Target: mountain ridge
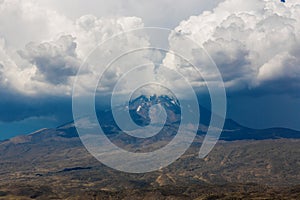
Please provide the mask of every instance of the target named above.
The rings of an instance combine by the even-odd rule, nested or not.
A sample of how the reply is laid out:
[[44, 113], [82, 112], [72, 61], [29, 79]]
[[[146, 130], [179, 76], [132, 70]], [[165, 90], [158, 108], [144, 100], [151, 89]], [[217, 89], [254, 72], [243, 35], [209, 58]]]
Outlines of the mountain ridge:
[[[220, 138], [220, 140], [228, 141], [245, 140], [255, 140], [278, 139], [282, 138], [293, 139], [300, 139], [300, 131], [281, 127], [272, 127], [264, 129], [255, 129], [243, 126], [232, 119], [225, 118], [224, 125]], [[178, 124], [180, 121], [180, 105], [177, 100], [166, 95], [157, 96], [155, 95], [147, 97], [142, 95], [130, 101], [127, 109], [134, 121], [139, 125], [148, 125], [151, 119], [149, 117], [149, 108], [154, 105], [160, 103], [167, 110], [167, 114], [172, 116], [168, 122], [172, 124]], [[62, 137], [68, 138], [79, 137], [73, 121], [70, 121], [54, 128], [46, 128], [35, 131], [26, 135], [22, 135], [7, 139], [12, 141], [23, 140], [29, 140], [25, 137], [31, 137], [34, 135], [38, 135], [46, 131], [58, 132], [56, 134]], [[100, 124], [107, 133], [109, 135], [114, 134], [119, 131], [118, 127], [113, 120], [112, 110], [104, 109], [102, 110], [97, 110], [97, 113]], [[197, 135], [205, 135], [209, 124], [210, 118], [212, 114], [210, 110], [199, 105], [201, 118], [200, 119]], [[141, 99], [142, 101], [137, 104]], [[3, 142], [8, 140], [4, 140]]]

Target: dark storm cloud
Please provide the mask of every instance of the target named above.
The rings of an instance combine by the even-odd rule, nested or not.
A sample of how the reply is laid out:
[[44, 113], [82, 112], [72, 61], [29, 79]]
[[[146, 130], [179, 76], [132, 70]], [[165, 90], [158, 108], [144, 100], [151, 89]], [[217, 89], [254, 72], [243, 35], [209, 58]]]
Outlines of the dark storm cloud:
[[0, 102], [0, 122], [9, 122], [20, 121], [28, 118], [35, 117], [52, 117], [58, 120], [64, 121], [66, 119], [71, 119], [72, 114], [71, 109], [71, 97], [45, 96], [28, 96], [10, 91], [5, 90], [1, 89], [0, 94], [1, 97]]
[[76, 75], [77, 70], [81, 63], [76, 54], [76, 49], [77, 45], [74, 41], [75, 38], [69, 35], [61, 36], [57, 41], [41, 43], [42, 44], [31, 43], [27, 44], [25, 50], [19, 52], [20, 56], [25, 59], [37, 67], [36, 76], [33, 78], [40, 81], [45, 81], [51, 83], [55, 85], [62, 84], [66, 84], [71, 76]]
[[3, 78], [3, 71], [4, 67], [0, 62], [0, 84], [2, 82]]
[[[250, 62], [248, 59], [249, 55], [249, 51], [243, 48], [243, 44], [238, 41], [228, 41], [219, 38], [214, 41], [210, 40], [203, 45], [205, 49], [209, 52], [211, 57], [218, 67], [222, 76], [223, 80], [226, 82], [234, 80], [239, 81], [239, 77], [244, 77], [248, 74], [252, 73], [250, 67], [249, 69]], [[224, 47], [227, 49], [224, 51]]]

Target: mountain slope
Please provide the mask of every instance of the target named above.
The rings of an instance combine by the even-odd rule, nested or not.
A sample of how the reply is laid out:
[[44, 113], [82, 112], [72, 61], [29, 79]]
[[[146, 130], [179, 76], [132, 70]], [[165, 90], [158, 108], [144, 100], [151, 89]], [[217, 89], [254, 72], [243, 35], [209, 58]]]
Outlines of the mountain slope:
[[64, 137], [64, 133], [54, 130], [43, 130], [29, 136], [11, 139], [0, 144], [0, 198], [9, 199], [124, 199], [224, 199], [232, 198], [241, 199], [261, 198], [266, 199], [297, 199], [300, 194], [300, 144], [300, 140], [279, 139], [275, 140], [225, 142], [217, 144], [211, 153], [204, 159], [198, 159], [197, 154], [199, 147], [196, 143], [178, 160], [170, 166], [155, 172], [143, 174], [129, 174], [113, 170], [100, 163], [88, 153], [81, 143], [78, 137]]

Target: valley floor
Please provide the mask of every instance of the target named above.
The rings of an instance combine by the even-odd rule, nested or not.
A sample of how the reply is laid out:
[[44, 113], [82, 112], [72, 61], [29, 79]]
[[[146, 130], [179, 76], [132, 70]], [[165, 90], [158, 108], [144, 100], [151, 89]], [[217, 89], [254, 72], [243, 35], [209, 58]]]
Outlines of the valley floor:
[[275, 140], [220, 142], [213, 150], [205, 159], [197, 158], [198, 145], [194, 145], [178, 160], [168, 167], [156, 172], [141, 174], [129, 174], [116, 171], [103, 165], [92, 157], [85, 149], [78, 138], [61, 138], [53, 137], [43, 141], [43, 143], [37, 143], [31, 140], [13, 140], [2, 142], [0, 146], [0, 199], [80, 199], [84, 200], [95, 199], [203, 199], [211, 200], [220, 199], [300, 199], [300, 140], [279, 139]]

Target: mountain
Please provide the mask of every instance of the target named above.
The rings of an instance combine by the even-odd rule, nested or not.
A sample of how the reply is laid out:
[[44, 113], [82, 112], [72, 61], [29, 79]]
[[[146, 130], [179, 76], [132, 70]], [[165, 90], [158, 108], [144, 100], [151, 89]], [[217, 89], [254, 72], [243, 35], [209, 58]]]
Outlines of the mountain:
[[[0, 143], [0, 199], [81, 199], [85, 200], [94, 199], [214, 199], [299, 199], [300, 193], [300, 141], [299, 132], [281, 128], [274, 128], [262, 130], [251, 129], [240, 125], [231, 119], [225, 119], [225, 127], [221, 135], [221, 139], [211, 152], [203, 159], [198, 158], [199, 149], [212, 113], [207, 109], [201, 107], [201, 117], [198, 132], [194, 142], [184, 155], [167, 167], [154, 172], [141, 174], [130, 174], [117, 171], [109, 168], [97, 161], [85, 148], [79, 138], [73, 121], [52, 129], [42, 129], [28, 135], [18, 136]], [[108, 109], [97, 110], [97, 114], [100, 123], [113, 143], [127, 150], [134, 152], [150, 151], [159, 148], [172, 140], [180, 122], [180, 104], [174, 98], [167, 96], [141, 96], [134, 99], [127, 105], [116, 107], [116, 112], [129, 112], [133, 120], [141, 126], [146, 126], [151, 123], [151, 107], [160, 103], [165, 110], [167, 116], [165, 126], [159, 134], [148, 139], [136, 138], [123, 134], [113, 119], [112, 110]]]
[[[130, 101], [128, 105], [123, 105], [116, 108], [116, 112], [129, 112], [131, 117], [135, 123], [141, 126], [145, 126], [149, 125], [150, 121], [149, 112], [151, 107], [155, 105], [159, 104], [165, 109], [167, 116], [165, 127], [166, 125], [168, 128], [172, 127], [176, 129], [179, 125], [181, 121], [181, 114], [180, 105], [178, 101], [173, 97], [168, 96], [164, 95], [158, 96], [154, 95], [149, 97], [142, 95]], [[300, 137], [300, 132], [294, 130], [283, 128], [254, 129], [243, 126], [231, 119], [225, 119], [222, 133], [219, 140], [231, 141], [240, 140], [263, 140], [267, 139], [292, 138], [296, 139]], [[98, 110], [97, 113], [99, 122], [108, 136], [109, 135], [122, 131], [115, 122], [113, 116], [112, 111], [108, 109], [109, 110]], [[219, 118], [208, 109], [200, 105], [199, 104], [201, 118], [200, 116], [198, 135], [205, 135], [210, 122], [211, 116], [212, 114]], [[71, 133], [75, 131], [74, 127], [71, 127], [71, 130], [65, 129], [64, 131]], [[190, 110], [190, 115], [193, 116], [194, 115], [193, 110]]]
[[170, 124], [174, 123], [178, 123], [180, 122], [181, 112], [180, 105], [176, 98], [171, 97], [164, 95], [158, 96], [154, 95], [149, 97], [143, 95], [136, 98], [134, 99], [129, 102], [129, 111], [132, 118], [138, 125], [148, 125], [150, 122], [149, 113], [152, 106], [159, 104], [165, 109], [167, 117], [166, 122], [166, 123]]

